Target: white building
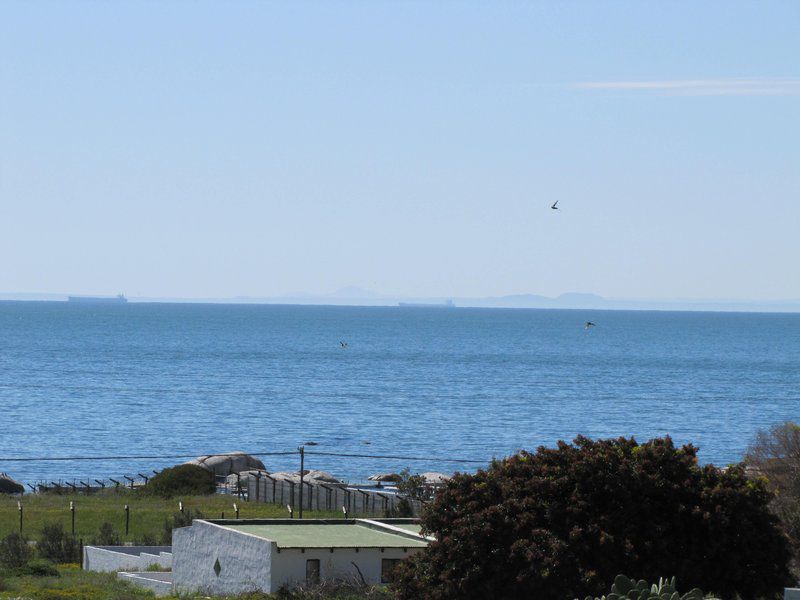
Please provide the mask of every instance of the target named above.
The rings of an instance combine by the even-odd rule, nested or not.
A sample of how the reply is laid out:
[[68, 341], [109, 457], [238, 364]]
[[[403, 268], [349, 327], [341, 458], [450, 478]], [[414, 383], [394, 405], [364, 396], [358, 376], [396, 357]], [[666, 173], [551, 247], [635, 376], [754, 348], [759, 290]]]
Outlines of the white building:
[[262, 519], [258, 520], [195, 520], [192, 526], [173, 530], [172, 590], [177, 593], [202, 592], [213, 594], [235, 594], [259, 590], [270, 593], [284, 587], [342, 579], [373, 584], [385, 583], [388, 573], [401, 560], [427, 546], [429, 540], [421, 535], [419, 525], [411, 519], [292, 520], [288, 519]]

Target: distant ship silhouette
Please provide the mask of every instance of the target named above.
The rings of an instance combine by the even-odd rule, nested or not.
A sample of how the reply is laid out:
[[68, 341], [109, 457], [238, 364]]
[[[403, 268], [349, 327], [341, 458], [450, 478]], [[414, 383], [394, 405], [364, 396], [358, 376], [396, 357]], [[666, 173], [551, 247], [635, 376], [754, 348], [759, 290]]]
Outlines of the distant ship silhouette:
[[68, 296], [68, 302], [73, 303], [82, 303], [105, 304], [126, 304], [128, 301], [126, 297], [122, 294], [118, 294], [117, 296], [113, 297], [80, 296]]

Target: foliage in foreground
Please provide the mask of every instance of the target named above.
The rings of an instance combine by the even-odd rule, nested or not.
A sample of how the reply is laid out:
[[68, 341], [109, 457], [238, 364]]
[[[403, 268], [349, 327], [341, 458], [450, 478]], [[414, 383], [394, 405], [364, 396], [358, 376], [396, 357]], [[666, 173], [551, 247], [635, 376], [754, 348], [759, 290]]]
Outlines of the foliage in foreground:
[[792, 580], [788, 568], [791, 550], [775, 516], [767, 508], [772, 496], [761, 482], [748, 480], [741, 465], [722, 470], [710, 465], [699, 467], [694, 446], [676, 448], [669, 437], [639, 444], [633, 439], [597, 440], [579, 437], [571, 445], [561, 441], [555, 449], [540, 448], [534, 453], [522, 452], [475, 473], [455, 475], [422, 515], [423, 529], [438, 539], [397, 569], [394, 586], [402, 600], [450, 600], [531, 598], [566, 599], [604, 593], [620, 570], [653, 580], [662, 572], [672, 573], [688, 586], [711, 590], [729, 599], [737, 594], [744, 598], [771, 597]]
[[618, 575], [615, 579], [609, 594], [599, 599], [588, 597], [584, 600], [702, 600], [706, 597], [700, 589], [696, 588], [682, 595], [676, 589], [676, 581], [675, 576], [668, 580], [660, 577], [657, 584], [649, 584], [643, 580], [635, 581], [623, 575]]
[[752, 476], [764, 478], [769, 489], [775, 493], [770, 507], [780, 519], [793, 547], [796, 573], [800, 573], [800, 476], [800, 425], [790, 422], [786, 422], [758, 432], [753, 442], [749, 447], [745, 456], [745, 462]]
[[145, 495], [150, 495], [165, 498], [171, 498], [184, 495], [207, 495], [214, 494], [216, 489], [215, 480], [213, 473], [199, 466], [190, 464], [184, 464], [164, 469], [150, 479], [140, 492]]
[[[115, 574], [89, 572], [80, 570], [78, 565], [59, 567], [61, 577], [44, 577], [16, 576], [0, 579], [0, 598], [22, 598], [38, 600], [152, 600], [153, 596], [150, 592], [117, 579]], [[328, 584], [275, 594], [266, 594], [258, 592], [233, 596], [214, 597], [214, 600], [390, 600], [394, 598], [387, 590], [377, 587], [366, 587], [342, 583], [340, 584]], [[207, 599], [207, 596], [201, 595], [181, 595], [179, 600], [194, 600]], [[176, 600], [171, 595], [164, 600]]]

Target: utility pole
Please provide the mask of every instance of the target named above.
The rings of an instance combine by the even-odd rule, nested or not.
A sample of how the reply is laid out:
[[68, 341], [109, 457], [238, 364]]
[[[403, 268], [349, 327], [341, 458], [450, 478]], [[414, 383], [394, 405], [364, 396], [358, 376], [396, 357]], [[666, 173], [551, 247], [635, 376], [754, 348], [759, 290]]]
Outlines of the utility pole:
[[303, 491], [304, 479], [304, 446], [300, 446], [298, 449], [300, 454], [300, 479], [299, 502], [299, 518], [302, 519], [303, 517]]

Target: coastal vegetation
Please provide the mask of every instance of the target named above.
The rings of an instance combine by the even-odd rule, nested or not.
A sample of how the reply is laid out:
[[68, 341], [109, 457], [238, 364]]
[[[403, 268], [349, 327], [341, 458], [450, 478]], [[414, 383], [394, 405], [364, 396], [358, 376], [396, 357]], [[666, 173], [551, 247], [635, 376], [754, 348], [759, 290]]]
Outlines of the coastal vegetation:
[[800, 425], [792, 422], [786, 422], [758, 432], [745, 455], [744, 463], [751, 477], [762, 480], [773, 494], [770, 507], [780, 520], [790, 540], [793, 550], [793, 570], [796, 575], [800, 575], [800, 475]]
[[[62, 565], [46, 576], [25, 574], [16, 575], [0, 574], [0, 599], [61, 600], [152, 600], [152, 593], [117, 579], [116, 574], [90, 572], [81, 570], [78, 564]], [[347, 583], [333, 585], [329, 584], [310, 588], [267, 594], [256, 592], [241, 595], [216, 597], [216, 600], [393, 600], [394, 596], [386, 588], [354, 585]], [[206, 594], [188, 595], [183, 594], [179, 596], [167, 596], [164, 600], [194, 600], [207, 599]]]
[[164, 469], [152, 477], [139, 492], [145, 495], [157, 496], [163, 498], [173, 498], [179, 496], [202, 495], [214, 494], [216, 487], [215, 479], [213, 471], [191, 464], [184, 464]]
[[651, 580], [666, 572], [687, 585], [714, 592], [724, 598], [771, 598], [793, 580], [789, 571], [790, 547], [777, 517], [768, 508], [773, 495], [762, 481], [749, 479], [741, 465], [720, 469], [711, 465], [699, 466], [694, 446], [676, 447], [668, 437], [639, 444], [634, 439], [592, 440], [580, 436], [571, 444], [560, 442], [556, 448], [539, 448], [535, 453], [521, 452], [474, 474], [456, 474], [422, 515], [423, 530], [438, 540], [397, 568], [394, 585], [401, 600], [548, 598], [562, 599], [604, 594], [620, 571]]
[[[99, 536], [101, 526], [106, 522], [121, 542], [149, 541], [158, 543], [163, 537], [166, 522], [172, 523], [182, 506], [184, 515], [191, 511], [199, 511], [208, 518], [234, 517], [233, 503], [237, 503], [241, 518], [284, 518], [289, 515], [284, 507], [265, 503], [238, 501], [235, 496], [217, 494], [166, 499], [155, 496], [140, 495], [137, 491], [109, 489], [88, 495], [33, 494], [17, 497], [0, 495], [0, 538], [20, 530], [20, 514], [18, 500], [23, 505], [23, 535], [35, 540], [39, 538], [45, 524], [60, 524], [65, 532], [72, 534], [72, 515], [69, 504], [73, 502], [75, 517], [75, 537], [87, 543]], [[330, 517], [341, 518], [341, 512], [319, 512], [307, 511], [307, 517]], [[125, 531], [126, 515], [125, 506], [128, 506], [128, 532]]]

